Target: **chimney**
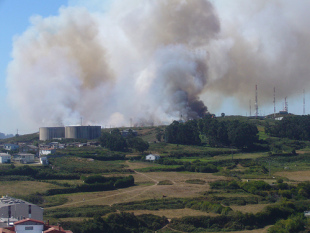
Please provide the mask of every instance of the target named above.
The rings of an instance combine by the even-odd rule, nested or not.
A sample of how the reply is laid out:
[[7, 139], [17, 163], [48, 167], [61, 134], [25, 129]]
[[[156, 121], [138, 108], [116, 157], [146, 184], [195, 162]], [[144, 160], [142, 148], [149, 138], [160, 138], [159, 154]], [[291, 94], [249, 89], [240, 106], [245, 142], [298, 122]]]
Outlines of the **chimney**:
[[7, 224], [9, 227], [9, 223], [11, 216], [11, 206], [8, 206], [8, 220]]
[[28, 205], [28, 210], [29, 218], [31, 218], [31, 205]]

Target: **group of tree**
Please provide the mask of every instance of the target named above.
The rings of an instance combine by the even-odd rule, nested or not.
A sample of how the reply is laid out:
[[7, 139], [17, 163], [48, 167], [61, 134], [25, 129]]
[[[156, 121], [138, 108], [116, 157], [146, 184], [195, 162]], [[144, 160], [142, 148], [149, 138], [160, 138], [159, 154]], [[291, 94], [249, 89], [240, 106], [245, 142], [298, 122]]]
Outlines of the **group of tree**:
[[101, 146], [109, 149], [112, 151], [127, 151], [129, 147], [130, 148], [142, 153], [148, 149], [149, 147], [149, 143], [141, 138], [140, 137], [136, 137], [132, 132], [131, 134], [129, 129], [129, 133], [126, 138], [122, 136], [121, 132], [119, 129], [115, 129], [110, 132], [103, 132], [100, 141]]
[[168, 223], [167, 217], [160, 217], [155, 215], [147, 214], [136, 216], [132, 213], [125, 213], [121, 212], [121, 213], [110, 214], [107, 218], [103, 218], [97, 214], [93, 219], [85, 220], [80, 223], [75, 224], [70, 226], [65, 226], [70, 228], [75, 233], [87, 233], [91, 232], [96, 233], [100, 233], [104, 232], [109, 233], [115, 233], [119, 232], [126, 233], [151, 232], [153, 232], [162, 228]]
[[278, 197], [283, 197], [287, 199], [296, 200], [304, 200], [310, 198], [310, 182], [300, 182], [297, 186], [288, 184], [284, 182], [281, 179], [276, 181], [278, 182], [274, 185], [270, 185], [264, 181], [256, 181], [242, 182], [238, 182], [234, 180], [230, 181], [219, 181], [211, 182], [210, 185], [211, 189], [217, 189], [234, 190], [239, 189], [252, 194], [257, 195], [264, 197], [271, 196]]
[[197, 122], [196, 120], [191, 120], [184, 123], [181, 123], [177, 121], [175, 121], [166, 128], [165, 136], [166, 142], [175, 144], [190, 145], [197, 145], [201, 144], [201, 140], [199, 136], [199, 132]]
[[231, 146], [239, 148], [251, 148], [255, 142], [258, 142], [258, 135], [257, 137], [258, 131], [257, 126], [248, 122], [236, 120], [230, 121], [227, 120], [225, 121], [222, 120], [220, 121], [215, 118], [210, 117], [206, 117], [199, 120], [198, 125], [200, 132], [206, 136], [211, 146]]
[[208, 138], [208, 143], [212, 146], [231, 146], [239, 148], [251, 148], [255, 142], [258, 142], [258, 130], [256, 125], [246, 122], [236, 120], [232, 121], [220, 121], [210, 116], [206, 116], [205, 118], [197, 120], [192, 120], [182, 123], [175, 121], [166, 128], [165, 138], [167, 143], [190, 145], [201, 145], [201, 140], [199, 135], [204, 135]]
[[[238, 231], [247, 229], [248, 230], [262, 228], [268, 225], [272, 225], [277, 223], [273, 229], [269, 232], [300, 232], [306, 229], [305, 228], [306, 218], [301, 215], [296, 215], [296, 213], [300, 213], [304, 211], [306, 206], [300, 207], [289, 202], [284, 202], [266, 207], [262, 211], [255, 214], [230, 211], [224, 214], [213, 217], [209, 216], [188, 216], [176, 219], [173, 219], [169, 225], [170, 228], [180, 231], [185, 232], [219, 231]], [[288, 220], [281, 220], [286, 219]]]
[[295, 140], [310, 140], [310, 115], [306, 115], [308, 116], [290, 116], [284, 117], [281, 121], [277, 121], [274, 125], [267, 125], [266, 128], [266, 133], [267, 133], [272, 136], [284, 138], [287, 138]]
[[125, 177], [105, 177], [97, 175], [93, 176], [92, 176], [85, 178], [84, 179], [84, 183], [82, 184], [74, 185], [64, 188], [50, 189], [45, 192], [44, 195], [49, 196], [59, 194], [64, 194], [82, 192], [86, 192], [105, 191], [112, 190], [120, 188], [124, 188], [129, 187], [134, 185], [134, 177], [130, 175], [131, 176]]

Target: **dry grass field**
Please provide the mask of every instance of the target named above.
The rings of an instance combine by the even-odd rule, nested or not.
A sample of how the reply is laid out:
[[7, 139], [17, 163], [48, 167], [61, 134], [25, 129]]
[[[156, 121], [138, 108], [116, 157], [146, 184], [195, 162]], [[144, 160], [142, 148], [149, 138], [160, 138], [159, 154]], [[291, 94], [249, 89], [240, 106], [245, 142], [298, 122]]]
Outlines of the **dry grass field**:
[[299, 181], [301, 182], [306, 181], [310, 181], [310, 171], [296, 171], [292, 172], [286, 171], [282, 171], [284, 172], [278, 172], [273, 175], [284, 177], [285, 177], [292, 181]]
[[249, 205], [239, 206], [235, 206], [231, 205], [230, 208], [231, 208], [235, 211], [239, 211], [243, 213], [251, 213], [255, 214], [262, 211], [266, 206], [271, 205], [269, 204], [247, 204]]
[[[90, 205], [111, 205], [116, 203], [120, 203], [132, 201], [138, 201], [150, 199], [159, 199], [163, 198], [163, 195], [170, 198], [175, 197], [179, 198], [200, 196], [200, 193], [209, 190], [209, 185], [191, 184], [185, 182], [186, 180], [197, 179], [205, 180], [207, 182], [213, 181], [221, 179], [222, 180], [226, 178], [205, 173], [188, 173], [166, 172], [152, 172], [148, 173], [139, 173], [133, 174], [137, 185], [124, 189], [100, 192], [83, 193], [79, 193], [63, 195], [70, 200], [65, 204], [56, 208], [67, 207]], [[157, 185], [158, 182], [163, 180], [168, 180], [172, 181], [173, 185]]]
[[266, 226], [265, 228], [253, 230], [238, 231], [230, 231], [230, 233], [267, 233], [269, 228], [272, 226]]
[[159, 216], [164, 216], [168, 218], [169, 219], [176, 218], [180, 218], [186, 216], [210, 216], [214, 217], [219, 215], [214, 213], [209, 213], [191, 209], [187, 208], [184, 209], [176, 209], [158, 210], [142, 210], [124, 211], [126, 212], [133, 213], [136, 215], [147, 214], [151, 214]]
[[37, 192], [43, 192], [49, 189], [54, 188], [58, 188], [60, 187], [52, 184], [42, 182], [30, 181], [1, 181], [0, 184], [1, 188], [0, 192], [0, 196], [4, 195], [15, 196], [19, 196], [28, 195]]

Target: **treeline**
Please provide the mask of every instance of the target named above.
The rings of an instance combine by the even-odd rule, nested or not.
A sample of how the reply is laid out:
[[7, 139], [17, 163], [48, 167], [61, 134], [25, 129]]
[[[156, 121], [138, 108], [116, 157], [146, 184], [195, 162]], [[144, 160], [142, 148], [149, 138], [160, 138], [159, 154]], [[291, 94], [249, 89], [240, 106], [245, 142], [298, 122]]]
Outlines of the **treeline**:
[[201, 140], [199, 135], [205, 135], [208, 140], [209, 145], [214, 146], [231, 146], [242, 149], [250, 149], [254, 147], [254, 143], [258, 143], [258, 131], [257, 127], [253, 124], [246, 122], [236, 120], [232, 121], [219, 121], [218, 119], [208, 116], [204, 118], [198, 120], [192, 120], [182, 123], [175, 121], [166, 128], [165, 136], [166, 142], [175, 144], [192, 145], [201, 145]]
[[274, 125], [267, 125], [265, 131], [270, 135], [276, 137], [287, 138], [295, 140], [310, 140], [310, 115], [306, 115], [308, 116], [290, 116], [284, 117], [281, 121], [277, 121]]
[[80, 175], [62, 172], [58, 172], [50, 169], [51, 168], [45, 167], [32, 167], [27, 165], [23, 166], [15, 167], [14, 165], [10, 165], [12, 166], [1, 167], [0, 174], [0, 176], [10, 176], [12, 180], [14, 175], [15, 176], [27, 176], [37, 180], [51, 179], [64, 180], [80, 179]]
[[214, 164], [210, 163], [206, 163], [199, 161], [201, 160], [196, 160], [192, 162], [187, 162], [179, 161], [171, 159], [161, 159], [157, 162], [160, 164], [165, 165], [181, 165], [176, 169], [179, 171], [202, 172], [200, 173], [214, 173], [219, 171], [219, 170]]
[[310, 182], [302, 182], [297, 184], [297, 186], [290, 185], [286, 183], [281, 179], [279, 179], [276, 184], [270, 185], [263, 181], [238, 182], [234, 180], [230, 181], [219, 181], [211, 182], [210, 185], [211, 189], [223, 189], [227, 190], [238, 189], [242, 189], [242, 190], [255, 195], [259, 195], [263, 197], [269, 196], [270, 197], [279, 197], [274, 199], [277, 200], [280, 196], [289, 199], [300, 200], [304, 200], [310, 198]]
[[201, 140], [199, 136], [199, 132], [197, 122], [196, 120], [191, 120], [184, 123], [181, 123], [177, 121], [175, 121], [166, 128], [165, 136], [166, 142], [175, 144], [190, 145], [199, 145], [201, 144]]
[[155, 215], [147, 214], [136, 216], [132, 213], [119, 213], [111, 214], [106, 218], [102, 218], [98, 215], [93, 218], [94, 219], [86, 220], [80, 223], [61, 223], [65, 227], [76, 233], [87, 233], [91, 232], [96, 233], [103, 233], [101, 232], [110, 233], [120, 233], [118, 232], [127, 233], [152, 232], [156, 231], [164, 227], [168, 223], [168, 219], [165, 217], [160, 217]]
[[[169, 225], [170, 228], [178, 230], [184, 232], [211, 231], [233, 231], [248, 230], [262, 228], [266, 226], [275, 224], [278, 220], [282, 219], [286, 219], [290, 216], [299, 212], [303, 212], [310, 205], [296, 205], [290, 202], [284, 202], [279, 204], [268, 206], [262, 211], [256, 214], [251, 213], [231, 212], [226, 215], [222, 215], [214, 217], [207, 216], [187, 217], [183, 217], [179, 219], [173, 219]], [[301, 225], [303, 226], [299, 226], [302, 231], [306, 225]], [[292, 232], [300, 232], [298, 231], [289, 231]], [[278, 231], [271, 231], [274, 232], [280, 232]]]
[[84, 184], [76, 185], [70, 186], [72, 187], [57, 189], [50, 189], [45, 192], [44, 195], [49, 196], [59, 194], [64, 194], [82, 192], [87, 192], [104, 191], [113, 190], [118, 188], [122, 188], [129, 187], [134, 185], [134, 177], [130, 175], [131, 176], [125, 177], [104, 177], [96, 176], [85, 178], [84, 182], [86, 182]]
[[126, 151], [130, 148], [131, 148], [142, 153], [148, 149], [149, 147], [149, 143], [141, 138], [140, 137], [136, 137], [132, 131], [130, 129], [128, 134], [125, 139], [121, 134], [121, 133], [119, 129], [113, 129], [110, 133], [106, 132], [103, 132], [100, 141], [101, 146], [109, 149], [112, 151]]
[[220, 121], [216, 118], [207, 117], [198, 121], [199, 130], [207, 137], [210, 145], [213, 146], [233, 146], [239, 148], [253, 148], [254, 143], [258, 142], [258, 135], [257, 137], [258, 131], [256, 125], [247, 122], [235, 120], [231, 121]]

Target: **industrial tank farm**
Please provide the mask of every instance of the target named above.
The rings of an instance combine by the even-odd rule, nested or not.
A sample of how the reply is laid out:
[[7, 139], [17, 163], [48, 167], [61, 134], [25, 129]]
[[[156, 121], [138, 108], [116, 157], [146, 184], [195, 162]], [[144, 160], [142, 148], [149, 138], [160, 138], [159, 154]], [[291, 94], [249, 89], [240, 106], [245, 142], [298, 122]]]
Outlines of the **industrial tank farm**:
[[99, 138], [101, 135], [101, 126], [66, 126], [65, 129], [65, 138], [88, 139], [92, 139]]
[[50, 140], [54, 138], [64, 138], [65, 136], [65, 128], [63, 127], [41, 127], [39, 130], [39, 140], [44, 140], [42, 141], [49, 140]]
[[39, 140], [45, 141], [46, 140], [51, 140], [55, 138], [61, 138], [82, 139], [92, 139], [99, 138], [101, 135], [101, 126], [68, 126], [64, 127], [41, 127], [39, 130]]

